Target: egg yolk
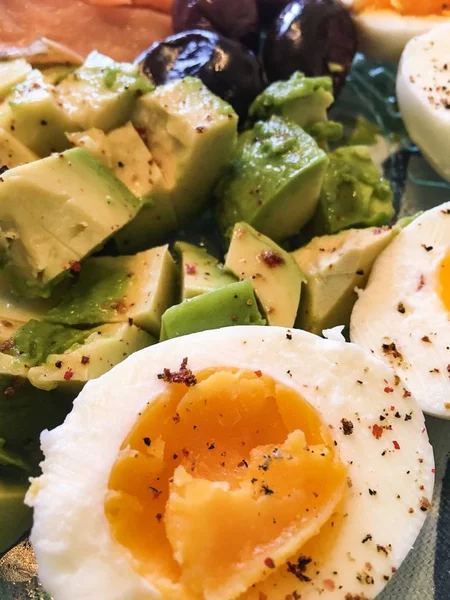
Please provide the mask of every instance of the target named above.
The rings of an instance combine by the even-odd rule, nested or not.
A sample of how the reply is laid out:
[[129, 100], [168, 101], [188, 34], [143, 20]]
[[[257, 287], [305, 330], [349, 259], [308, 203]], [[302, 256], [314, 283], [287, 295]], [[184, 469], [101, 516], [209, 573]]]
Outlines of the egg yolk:
[[448, 313], [450, 313], [450, 252], [444, 259], [441, 263], [439, 267], [438, 280], [438, 293]]
[[249, 588], [272, 574], [276, 568], [286, 568], [286, 561], [295, 556], [308, 540], [318, 534], [342, 500], [347, 480], [346, 468], [339, 459], [330, 431], [323, 423], [317, 411], [297, 393], [261, 373], [222, 369], [196, 373], [197, 384], [191, 387], [178, 383], [169, 383], [167, 391], [150, 403], [124, 441], [110, 474], [105, 509], [113, 537], [131, 552], [138, 572], [147, 577], [171, 598], [221, 600], [238, 598]]
[[354, 4], [354, 10], [357, 12], [368, 10], [391, 10], [399, 13], [403, 15], [414, 15], [418, 16], [433, 15], [440, 15], [450, 10], [450, 4], [446, 3], [441, 0], [356, 0]]

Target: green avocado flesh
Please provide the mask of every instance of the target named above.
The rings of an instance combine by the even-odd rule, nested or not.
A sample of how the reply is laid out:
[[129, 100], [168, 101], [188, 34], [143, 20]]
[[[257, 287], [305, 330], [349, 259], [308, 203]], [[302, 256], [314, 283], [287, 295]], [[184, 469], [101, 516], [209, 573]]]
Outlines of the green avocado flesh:
[[206, 249], [184, 242], [175, 242], [174, 248], [181, 259], [181, 299], [184, 300], [192, 298], [206, 292], [214, 290], [236, 281], [236, 277], [225, 271], [216, 258], [207, 253]]
[[265, 325], [266, 321], [262, 317], [258, 309], [257, 302], [250, 282], [243, 281], [229, 284], [220, 288], [200, 295], [172, 307], [165, 312], [162, 318], [161, 341], [202, 331], [237, 325]]
[[319, 205], [315, 219], [315, 232], [320, 233], [336, 233], [341, 230], [353, 227], [360, 227], [379, 226], [387, 224], [394, 215], [393, 200], [393, 193], [389, 182], [383, 177], [379, 168], [374, 164], [366, 147], [362, 146], [340, 147], [329, 155], [329, 161], [320, 195]]
[[83, 264], [78, 281], [67, 290], [61, 302], [47, 313], [45, 321], [74, 326], [88, 326], [132, 320], [136, 325], [159, 337], [161, 316], [176, 300], [176, 294], [178, 286], [176, 265], [166, 245], [131, 256], [111, 257], [98, 257], [87, 259]]
[[85, 150], [77, 148], [50, 157], [11, 169], [3, 174], [0, 186], [0, 252], [5, 274], [20, 294], [27, 296], [48, 296], [55, 280], [68, 272], [74, 264], [99, 247], [120, 228], [134, 217], [140, 207], [139, 202], [114, 174]]
[[295, 72], [288, 81], [278, 81], [273, 83], [262, 92], [251, 105], [249, 114], [252, 118], [265, 120], [274, 115], [278, 115], [290, 120], [302, 127], [305, 127], [317, 121], [327, 121], [327, 108], [333, 103], [332, 82], [331, 77], [306, 77], [302, 72]]
[[256, 123], [253, 129], [244, 133], [240, 137], [236, 155], [226, 175], [218, 187], [218, 217], [221, 228], [225, 232], [237, 222], [243, 221], [255, 227], [258, 231], [276, 241], [280, 241], [297, 232], [313, 215], [317, 205], [323, 178], [328, 161], [326, 154], [317, 146], [316, 142], [297, 125], [275, 116], [268, 121]]
[[32, 69], [31, 65], [24, 59], [17, 59], [12, 61], [0, 62], [0, 99], [4, 99], [11, 90], [15, 86], [23, 81]]

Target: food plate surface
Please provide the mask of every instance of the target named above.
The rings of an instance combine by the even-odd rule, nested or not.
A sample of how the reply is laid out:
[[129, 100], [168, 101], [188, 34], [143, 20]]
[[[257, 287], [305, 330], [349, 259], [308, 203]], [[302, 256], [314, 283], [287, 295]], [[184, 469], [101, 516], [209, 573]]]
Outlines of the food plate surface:
[[[376, 159], [383, 163], [385, 173], [392, 183], [395, 195], [398, 216], [412, 215], [418, 211], [427, 209], [450, 199], [450, 184], [443, 181], [428, 166], [406, 136], [394, 98], [395, 73], [390, 67], [369, 61], [357, 54], [352, 72], [338, 102], [333, 109], [334, 117], [345, 122], [353, 120], [357, 115], [362, 115], [377, 124], [385, 136], [385, 142], [376, 147]], [[430, 439], [434, 449], [436, 462], [436, 482], [434, 502], [428, 518], [417, 542], [398, 574], [380, 596], [380, 600], [448, 600], [450, 583], [450, 422], [427, 417], [427, 422]], [[0, 600], [51, 600], [40, 585], [36, 573], [36, 567], [31, 547], [26, 540], [0, 558]]]

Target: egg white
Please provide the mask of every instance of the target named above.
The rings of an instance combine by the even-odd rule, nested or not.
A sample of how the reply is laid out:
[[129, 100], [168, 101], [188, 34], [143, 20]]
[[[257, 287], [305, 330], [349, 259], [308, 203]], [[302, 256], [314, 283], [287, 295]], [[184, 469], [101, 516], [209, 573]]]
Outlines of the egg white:
[[[404, 390], [389, 367], [353, 344], [323, 339], [306, 332], [275, 327], [235, 327], [196, 334], [162, 343], [136, 353], [102, 377], [87, 384], [75, 402], [74, 409], [63, 425], [42, 435], [42, 447], [45, 454], [42, 476], [34, 480], [26, 501], [34, 507], [34, 523], [31, 538], [36, 553], [41, 581], [54, 600], [97, 600], [186, 599], [175, 586], [167, 595], [159, 591], [164, 585], [155, 573], [151, 583], [135, 571], [131, 554], [112, 538], [104, 507], [109, 476], [120, 446], [143, 409], [168, 387], [156, 376], [165, 368], [178, 369], [184, 357], [188, 357], [188, 365], [194, 372], [211, 367], [236, 367], [247, 370], [259, 370], [281, 383], [296, 390], [319, 411], [325, 424], [331, 428], [342, 461], [347, 465], [351, 482], [345, 502], [346, 517], [330, 552], [322, 558], [319, 577], [303, 583], [283, 569], [282, 579], [273, 575], [249, 593], [249, 598], [261, 598], [260, 591], [272, 600], [282, 600], [296, 588], [303, 600], [344, 597], [346, 593], [363, 594], [372, 598], [381, 590], [412, 547], [427, 514], [420, 510], [421, 497], [432, 498], [434, 464], [422, 413], [413, 399], [404, 397]], [[366, 568], [370, 562], [373, 585], [358, 581], [356, 574]], [[343, 435], [342, 418], [353, 421], [354, 429], [352, 435]], [[388, 426], [379, 440], [373, 436], [373, 424]], [[337, 593], [324, 589], [323, 579], [333, 578]], [[391, 549], [385, 554], [376, 547], [390, 545]]]
[[450, 180], [450, 109], [445, 106], [450, 106], [450, 18], [447, 23], [435, 28], [427, 34], [414, 38], [407, 44], [401, 59], [397, 76], [397, 96], [401, 114], [410, 136], [419, 147], [429, 162], [444, 179]]
[[[371, 351], [381, 359], [393, 366], [404, 383], [413, 394], [424, 411], [437, 417], [450, 418], [450, 410], [446, 407], [450, 400], [450, 374], [447, 369], [450, 362], [450, 319], [436, 290], [439, 265], [450, 249], [450, 202], [429, 210], [406, 227], [378, 258], [373, 268], [366, 289], [360, 292], [351, 317], [350, 333], [352, 341]], [[391, 352], [383, 350], [383, 344], [393, 343], [402, 357], [395, 357]], [[403, 304], [405, 312], [399, 312], [399, 303]]]
[[[368, 10], [352, 15], [358, 30], [360, 50], [369, 57], [379, 61], [397, 62], [406, 44], [413, 38], [429, 31], [435, 26], [449, 21], [448, 17], [430, 15], [422, 16], [402, 15], [392, 10]], [[354, 3], [353, 0], [342, 0], [350, 9]]]

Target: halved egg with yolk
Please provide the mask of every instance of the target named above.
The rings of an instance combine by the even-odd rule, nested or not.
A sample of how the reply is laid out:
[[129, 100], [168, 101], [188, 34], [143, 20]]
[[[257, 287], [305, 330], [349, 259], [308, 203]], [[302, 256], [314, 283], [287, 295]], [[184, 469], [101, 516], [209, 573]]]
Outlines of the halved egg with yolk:
[[267, 575], [273, 565], [285, 562], [319, 531], [334, 511], [346, 488], [347, 469], [337, 456], [330, 433], [318, 414], [298, 393], [259, 373], [241, 371], [213, 370], [197, 374], [197, 383], [194, 387], [173, 386], [146, 409], [123, 444], [110, 476], [106, 511], [115, 539], [131, 551], [144, 575], [157, 571], [182, 584], [195, 597], [222, 600], [234, 598]]
[[359, 33], [361, 50], [371, 58], [388, 61], [398, 61], [407, 42], [412, 38], [427, 32], [435, 26], [450, 21], [450, 2], [446, 3], [441, 0], [343, 0], [352, 10]]
[[84, 388], [63, 426], [42, 436], [43, 474], [33, 482], [26, 501], [35, 507], [32, 539], [42, 583], [55, 600], [268, 600], [373, 597], [386, 585], [415, 541], [431, 504], [434, 465], [421, 411], [390, 368], [353, 344], [323, 339], [302, 331], [273, 327], [245, 326], [204, 332], [164, 342], [139, 352]]

